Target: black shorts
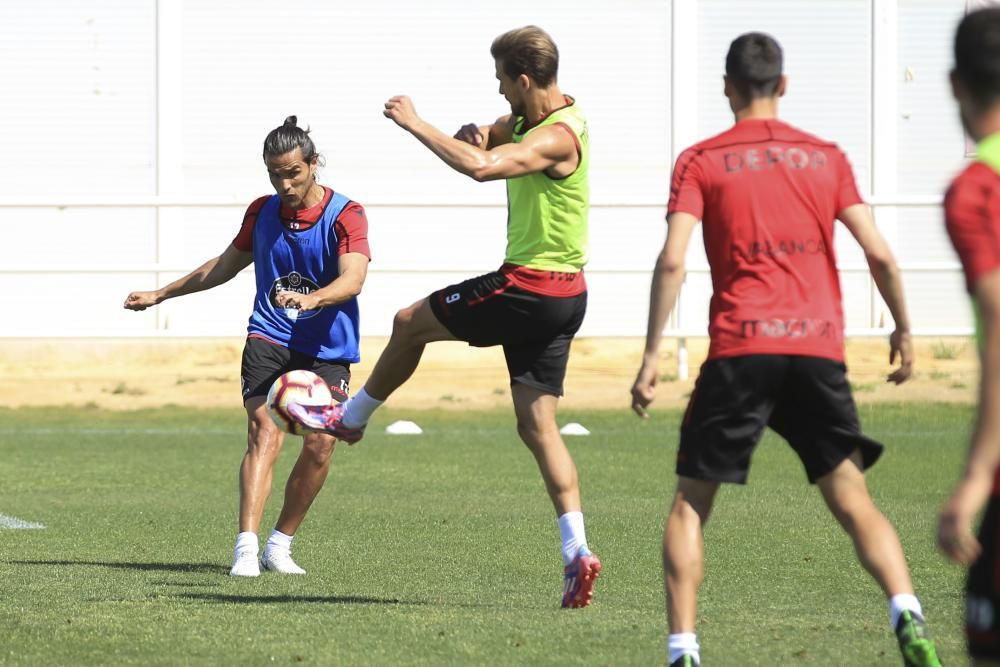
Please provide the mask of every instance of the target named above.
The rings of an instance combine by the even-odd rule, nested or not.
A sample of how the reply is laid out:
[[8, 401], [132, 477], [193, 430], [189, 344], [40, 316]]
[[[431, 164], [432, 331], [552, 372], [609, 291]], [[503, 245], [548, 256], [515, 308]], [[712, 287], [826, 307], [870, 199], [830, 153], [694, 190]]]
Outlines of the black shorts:
[[1000, 552], [1000, 497], [992, 496], [989, 501], [980, 526], [978, 537], [983, 552], [969, 570], [966, 586], [966, 633], [969, 652], [972, 657], [988, 660], [1000, 660], [1000, 572], [996, 571]]
[[515, 285], [502, 272], [492, 272], [434, 292], [429, 297], [430, 306], [438, 320], [458, 339], [480, 347], [502, 345], [512, 383], [518, 382], [558, 396], [562, 394], [571, 341], [582, 323], [586, 310], [587, 292], [567, 297], [550, 296], [526, 290]]
[[280, 375], [291, 370], [310, 370], [316, 373], [326, 381], [335, 400], [342, 402], [348, 398], [350, 374], [350, 366], [348, 362], [322, 360], [258, 337], [248, 337], [243, 351], [241, 373], [241, 389], [244, 402], [253, 397], [266, 396], [271, 386]]
[[787, 355], [747, 355], [709, 360], [702, 367], [682, 423], [676, 470], [679, 475], [704, 480], [739, 483], [746, 483], [752, 454], [765, 427], [769, 426], [786, 440], [800, 457], [810, 484], [829, 473], [857, 449], [861, 451], [864, 469], [870, 467], [881, 455], [883, 446], [863, 435], [843, 363], [823, 358]]

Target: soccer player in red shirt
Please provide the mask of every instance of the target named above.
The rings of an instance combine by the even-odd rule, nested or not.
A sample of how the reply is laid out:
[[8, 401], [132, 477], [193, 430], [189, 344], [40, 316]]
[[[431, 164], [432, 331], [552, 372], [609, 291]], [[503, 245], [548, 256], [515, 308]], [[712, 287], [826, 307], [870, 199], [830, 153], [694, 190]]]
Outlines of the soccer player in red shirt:
[[[969, 13], [957, 28], [954, 45], [955, 65], [950, 78], [965, 130], [977, 143], [977, 158], [952, 182], [945, 199], [946, 228], [963, 265], [967, 287], [976, 311], [981, 360], [979, 410], [964, 473], [941, 512], [938, 533], [939, 546], [953, 561], [970, 566], [967, 584], [966, 630], [969, 651], [975, 665], [1000, 665], [1000, 569], [1000, 552], [1000, 351], [1000, 9], [992, 8]], [[985, 504], [986, 508], [977, 540], [972, 531], [973, 520]]]
[[862, 434], [845, 372], [841, 296], [833, 243], [834, 219], [840, 219], [864, 249], [873, 278], [897, 325], [890, 337], [890, 362], [902, 362], [887, 378], [898, 385], [911, 375], [913, 354], [899, 268], [859, 194], [847, 158], [835, 144], [816, 138], [777, 119], [778, 102], [786, 88], [780, 45], [769, 35], [748, 32], [732, 42], [726, 60], [725, 91], [736, 121], [733, 127], [682, 152], [675, 166], [668, 208], [668, 234], [654, 271], [644, 358], [632, 391], [632, 408], [642, 417], [654, 397], [660, 336], [685, 275], [684, 260], [693, 228], [702, 220], [705, 247], [713, 281], [709, 328], [710, 348], [682, 423], [676, 468], [679, 479], [663, 537], [663, 556], [669, 628], [668, 663], [681, 666], [699, 665], [700, 656], [695, 627], [697, 595], [703, 575], [703, 529], [720, 482], [745, 483], [752, 453], [767, 425], [784, 437], [801, 458], [808, 481], [817, 485], [832, 513], [851, 537], [860, 560], [889, 598], [891, 619], [906, 665], [938, 665], [896, 532], [870, 499], [863, 472], [880, 456], [883, 446]]

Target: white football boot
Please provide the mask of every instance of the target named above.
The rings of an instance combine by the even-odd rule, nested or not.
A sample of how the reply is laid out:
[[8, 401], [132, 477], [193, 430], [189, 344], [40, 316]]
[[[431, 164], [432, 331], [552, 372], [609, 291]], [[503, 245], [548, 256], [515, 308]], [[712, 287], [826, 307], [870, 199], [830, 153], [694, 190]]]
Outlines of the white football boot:
[[269, 550], [266, 549], [260, 563], [261, 567], [266, 570], [284, 574], [305, 575], [306, 571], [296, 564], [292, 558], [290, 550], [273, 549]]
[[256, 577], [260, 575], [260, 564], [256, 553], [252, 551], [240, 551], [235, 554], [234, 560], [229, 576], [252, 577]]

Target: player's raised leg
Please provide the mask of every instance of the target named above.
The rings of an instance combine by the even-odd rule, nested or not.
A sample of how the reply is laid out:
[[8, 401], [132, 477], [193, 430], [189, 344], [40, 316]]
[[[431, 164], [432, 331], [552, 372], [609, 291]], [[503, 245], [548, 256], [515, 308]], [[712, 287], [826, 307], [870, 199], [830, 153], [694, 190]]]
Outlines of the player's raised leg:
[[584, 607], [591, 603], [594, 582], [601, 570], [601, 563], [588, 547], [584, 525], [576, 466], [560, 434], [556, 419], [558, 396], [518, 382], [512, 382], [512, 394], [516, 417], [518, 434], [534, 456], [556, 513], [562, 541], [562, 554], [565, 568], [562, 607]]
[[239, 533], [234, 551], [234, 561], [230, 574], [234, 576], [256, 576], [260, 575], [258, 532], [265, 505], [271, 491], [273, 465], [282, 447], [284, 434], [277, 428], [267, 411], [265, 396], [255, 396], [248, 399], [245, 404], [248, 417], [248, 438], [247, 449], [240, 467]]
[[[455, 336], [440, 322], [432, 309], [428, 298], [424, 298], [410, 306], [397, 312], [393, 322], [393, 330], [389, 341], [375, 365], [371, 374], [365, 384], [364, 391], [377, 400], [384, 401], [397, 389], [410, 378], [419, 363], [426, 344], [434, 341], [455, 340]], [[349, 418], [348, 423], [355, 421]]]
[[856, 450], [854, 454], [837, 465], [833, 471], [817, 480], [817, 484], [828, 507], [852, 540], [860, 562], [881, 587], [889, 601], [891, 625], [896, 634], [905, 665], [909, 667], [931, 667], [940, 665], [933, 642], [930, 638], [921, 606], [915, 595], [902, 547], [895, 529], [872, 501], [865, 482], [861, 453]]
[[431, 307], [427, 297], [398, 312], [394, 319], [391, 337], [376, 363], [364, 387], [354, 396], [342, 404], [332, 406], [328, 412], [322, 415], [304, 410], [295, 411], [291, 415], [305, 427], [328, 433], [351, 444], [360, 440], [371, 416], [388, 398], [391, 394], [410, 378], [417, 367], [427, 343], [445, 340], [456, 340], [455, 336], [440, 322]]

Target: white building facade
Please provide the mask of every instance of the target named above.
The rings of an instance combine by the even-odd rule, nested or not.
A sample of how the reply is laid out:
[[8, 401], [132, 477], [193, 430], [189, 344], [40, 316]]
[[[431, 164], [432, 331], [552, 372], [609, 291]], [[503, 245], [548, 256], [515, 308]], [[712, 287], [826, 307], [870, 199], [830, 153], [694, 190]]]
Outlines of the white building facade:
[[[320, 180], [367, 207], [373, 260], [361, 302], [363, 334], [388, 335], [394, 312], [439, 287], [498, 267], [504, 258], [506, 210], [503, 183], [478, 184], [454, 172], [380, 114], [384, 100], [395, 94], [409, 94], [423, 118], [449, 132], [468, 122], [487, 123], [510, 110], [498, 92], [488, 45], [498, 33], [530, 23], [545, 27], [561, 49], [560, 85], [588, 115], [592, 148], [591, 261], [587, 268], [589, 311], [581, 336], [635, 336], [645, 331], [650, 270], [665, 236], [664, 216], [673, 159], [688, 145], [728, 127], [733, 121], [721, 89], [725, 52], [734, 36], [752, 30], [771, 32], [783, 46], [790, 89], [780, 108], [785, 120], [842, 145], [903, 269], [916, 333], [969, 333], [972, 322], [959, 267], [944, 232], [939, 203], [947, 183], [969, 158], [947, 82], [953, 31], [966, 8], [965, 0], [566, 0], [471, 4], [457, 0], [340, 2], [317, 0], [36, 0], [31, 3], [0, 2], [0, 239], [0, 337], [231, 336], [243, 333], [254, 293], [252, 269], [218, 289], [170, 301], [140, 314], [121, 309], [128, 291], [162, 286], [221, 252], [237, 233], [247, 204], [271, 190], [261, 158], [263, 137], [292, 113], [308, 126], [327, 161]], [[837, 243], [849, 334], [871, 333], [890, 324], [859, 250], [842, 227]], [[696, 240], [689, 255], [689, 275], [670, 327], [689, 336], [705, 333], [710, 285], [703, 249]]]

